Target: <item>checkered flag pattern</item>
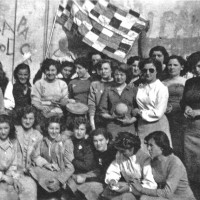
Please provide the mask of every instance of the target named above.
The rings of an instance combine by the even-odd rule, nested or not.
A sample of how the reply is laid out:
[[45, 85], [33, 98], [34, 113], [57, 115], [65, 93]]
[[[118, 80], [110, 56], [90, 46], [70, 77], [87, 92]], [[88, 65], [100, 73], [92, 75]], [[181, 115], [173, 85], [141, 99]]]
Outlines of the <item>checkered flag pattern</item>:
[[85, 0], [83, 5], [78, 4], [77, 0], [62, 0], [59, 6], [57, 14], [57, 22], [64, 26], [68, 31], [76, 30], [82, 37], [82, 41], [97, 50], [107, 55], [112, 58], [117, 60], [121, 62], [125, 62], [127, 56], [140, 32], [145, 29], [147, 25], [147, 21], [138, 13], [132, 10], [125, 11], [111, 4], [105, 0], [94, 1], [90, 0]]

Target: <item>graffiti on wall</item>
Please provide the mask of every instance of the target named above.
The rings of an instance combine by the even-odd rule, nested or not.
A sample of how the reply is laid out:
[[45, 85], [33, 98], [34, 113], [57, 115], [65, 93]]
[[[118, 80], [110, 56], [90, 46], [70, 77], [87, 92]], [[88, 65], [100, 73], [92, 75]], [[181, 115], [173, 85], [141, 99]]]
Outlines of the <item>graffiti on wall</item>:
[[[23, 61], [27, 60], [27, 59], [31, 61], [31, 45], [27, 42], [28, 30], [29, 32], [28, 19], [24, 16], [22, 16], [18, 24], [17, 24], [15, 32], [16, 36], [15, 38], [17, 37], [21, 37], [21, 39], [25, 42], [20, 46], [19, 51], [20, 53], [23, 57]], [[1, 28], [0, 26], [0, 39], [2, 36], [2, 42], [0, 42], [0, 54], [5, 54], [8, 56], [12, 56], [14, 53], [14, 48], [13, 44], [14, 40], [14, 30], [10, 24], [5, 20], [4, 21]]]

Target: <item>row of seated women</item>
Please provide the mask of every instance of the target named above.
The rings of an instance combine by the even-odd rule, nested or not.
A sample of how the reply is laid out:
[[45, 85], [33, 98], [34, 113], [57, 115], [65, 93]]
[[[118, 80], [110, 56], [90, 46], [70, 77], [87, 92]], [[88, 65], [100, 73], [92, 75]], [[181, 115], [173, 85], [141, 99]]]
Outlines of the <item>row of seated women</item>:
[[105, 128], [98, 128], [90, 133], [88, 130], [88, 123], [86, 118], [82, 116], [76, 117], [73, 123], [72, 130], [67, 129], [65, 122], [60, 117], [52, 116], [46, 120], [41, 132], [35, 129], [37, 122], [37, 112], [35, 108], [31, 106], [26, 106], [19, 111], [17, 119], [19, 120], [18, 125], [14, 125], [11, 116], [4, 112], [0, 113], [0, 199], [4, 200], [27, 199], [35, 200], [39, 197], [63, 199], [85, 199], [92, 200], [105, 199], [122, 200], [151, 199], [162, 200], [166, 199], [177, 200], [181, 199], [190, 200], [195, 199], [189, 185], [186, 170], [180, 159], [174, 155], [167, 135], [161, 131], [154, 131], [144, 138], [149, 154], [141, 147], [141, 141], [139, 137], [129, 132], [119, 132], [114, 141], [111, 138], [111, 134], [108, 133]]

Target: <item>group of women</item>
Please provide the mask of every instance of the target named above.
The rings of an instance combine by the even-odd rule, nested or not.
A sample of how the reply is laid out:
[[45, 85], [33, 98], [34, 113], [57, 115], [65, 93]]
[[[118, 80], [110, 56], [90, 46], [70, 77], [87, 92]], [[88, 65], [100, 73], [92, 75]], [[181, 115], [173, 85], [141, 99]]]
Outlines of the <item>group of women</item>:
[[[200, 181], [198, 176], [200, 161], [198, 133], [200, 115], [199, 106], [199, 90], [198, 77], [200, 73], [200, 52], [193, 53], [188, 57], [187, 62], [180, 56], [173, 55], [169, 56], [165, 48], [159, 45], [150, 50], [149, 58], [143, 59], [137, 56], [129, 58], [126, 65], [109, 59], [100, 59], [92, 66], [91, 61], [85, 57], [77, 58], [74, 63], [66, 61], [61, 63], [51, 59], [44, 60], [40, 69], [44, 75], [38, 80], [34, 79], [34, 84], [31, 88], [29, 66], [23, 63], [16, 67], [14, 73], [15, 82], [13, 86], [6, 76], [0, 64], [0, 163], [0, 182], [1, 186], [0, 193], [4, 195], [3, 199], [37, 199], [37, 194], [45, 194], [47, 198], [57, 197], [61, 199], [111, 199], [115, 200], [148, 199], [171, 199], [175, 200], [182, 199], [195, 199], [189, 185], [187, 173], [190, 181]], [[68, 121], [70, 113], [66, 105], [77, 103], [88, 106], [88, 112], [80, 114], [80, 109], [72, 120]], [[187, 80], [186, 75], [188, 71], [187, 63], [195, 77]], [[103, 56], [97, 52], [93, 56]], [[62, 78], [58, 78], [58, 73], [62, 74]]]

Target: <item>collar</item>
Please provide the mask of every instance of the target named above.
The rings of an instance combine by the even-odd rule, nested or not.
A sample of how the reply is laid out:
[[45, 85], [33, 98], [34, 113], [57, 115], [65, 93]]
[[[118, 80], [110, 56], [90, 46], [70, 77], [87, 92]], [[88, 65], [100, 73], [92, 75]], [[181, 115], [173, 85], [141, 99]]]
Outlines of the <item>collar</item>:
[[86, 80], [90, 78], [90, 74], [87, 72], [85, 76], [86, 77], [80, 78], [78, 79], [82, 80]]
[[48, 137], [44, 137], [44, 140], [47, 144], [51, 143], [55, 143], [63, 141], [62, 140], [62, 138], [60, 134], [59, 134], [57, 138], [55, 140], [51, 141]]
[[13, 145], [11, 141], [9, 140], [11, 139], [8, 139], [4, 142], [0, 142], [0, 148], [4, 150], [5, 151], [9, 148], [13, 148]]
[[111, 77], [111, 79], [106, 81], [107, 80], [101, 79], [101, 82], [107, 83], [108, 82], [113, 82], [114, 79]]

